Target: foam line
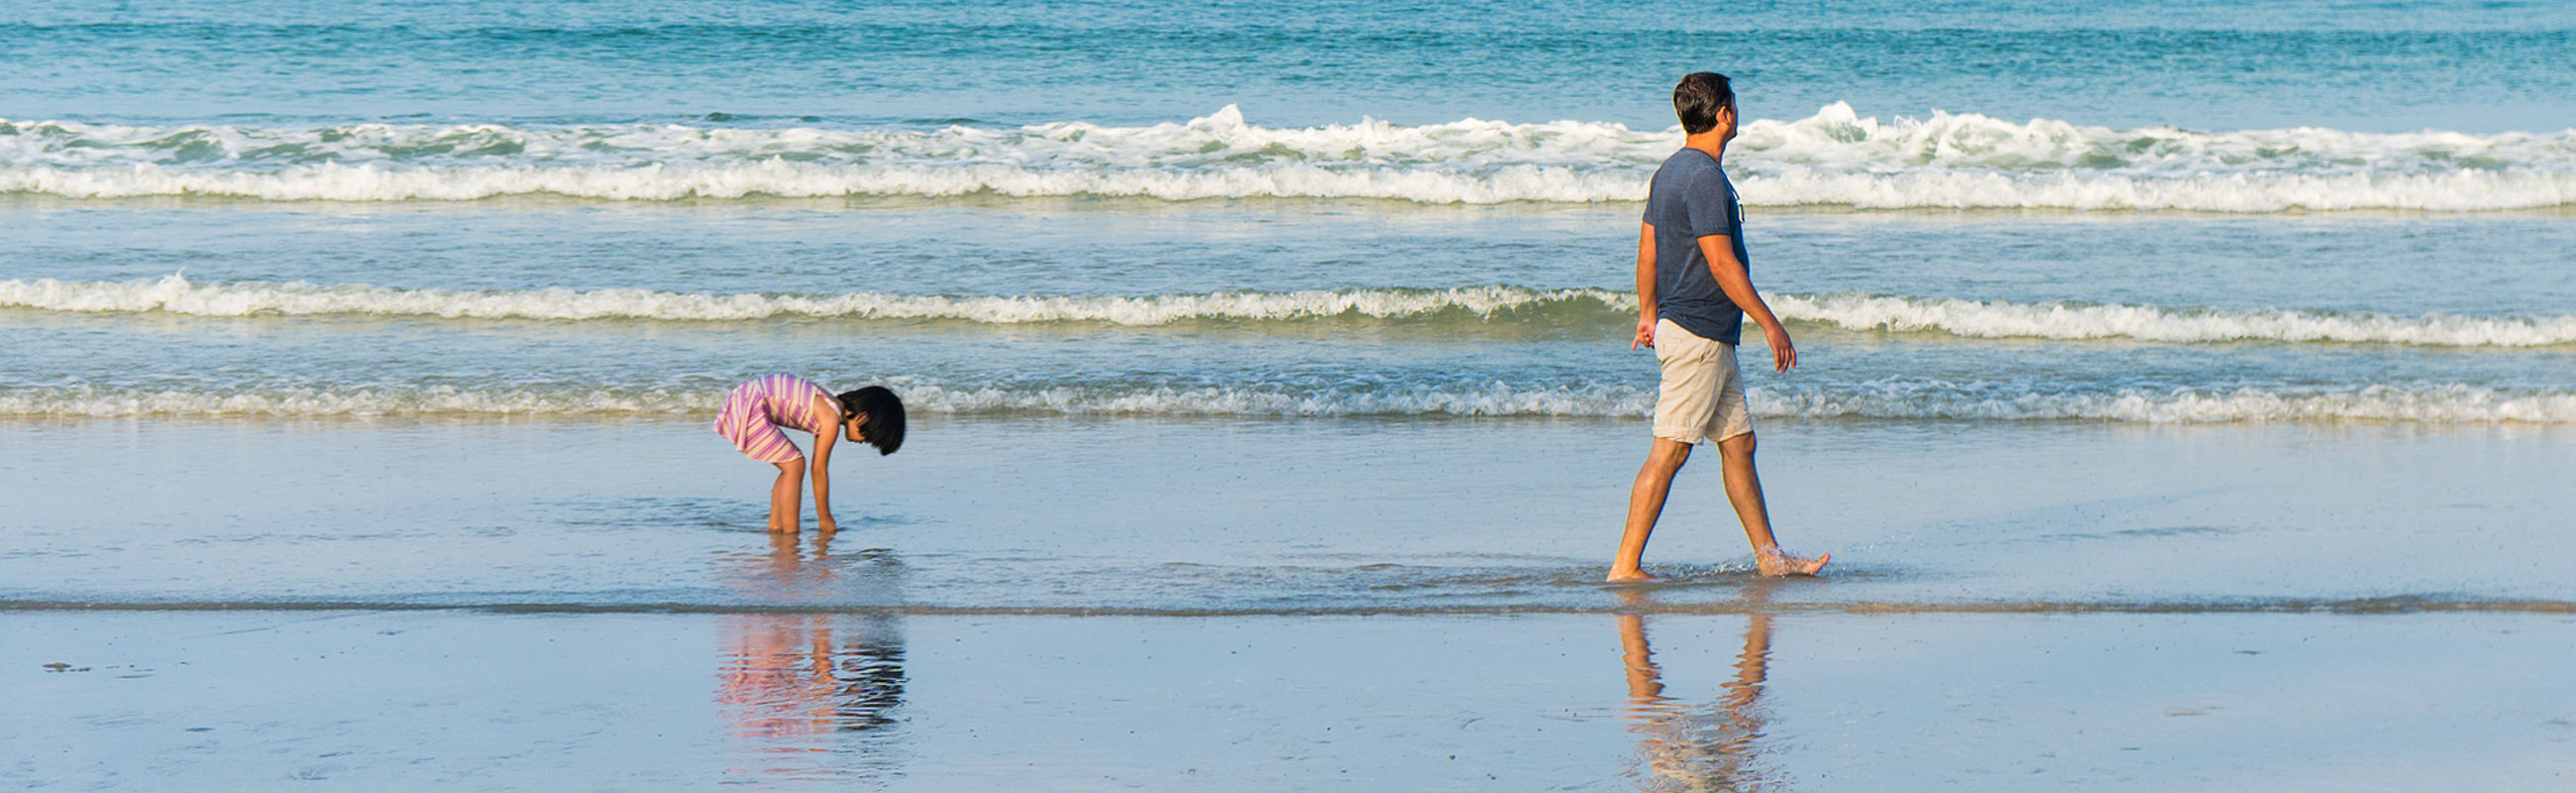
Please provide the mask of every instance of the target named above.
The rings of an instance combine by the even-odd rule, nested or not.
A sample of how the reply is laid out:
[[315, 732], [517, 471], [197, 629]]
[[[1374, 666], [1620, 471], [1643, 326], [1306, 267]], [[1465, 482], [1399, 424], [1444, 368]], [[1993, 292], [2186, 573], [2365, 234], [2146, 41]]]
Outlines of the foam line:
[[1547, 290], [1502, 286], [1431, 289], [1376, 289], [1206, 293], [1151, 296], [954, 296], [865, 293], [794, 295], [680, 293], [632, 289], [410, 290], [361, 285], [322, 286], [304, 283], [197, 284], [177, 274], [150, 281], [99, 282], [0, 279], [0, 306], [72, 312], [158, 312], [198, 316], [319, 315], [339, 314], [483, 319], [729, 321], [791, 316], [868, 320], [941, 319], [993, 324], [1096, 322], [1142, 326], [1211, 319], [1283, 321], [1352, 315], [1386, 318], [1417, 316], [1455, 310], [1483, 316], [1503, 311], [1589, 302], [1601, 307], [1634, 307], [1633, 297], [1600, 290]]
[[[144, 127], [0, 119], [0, 191], [73, 197], [208, 196], [290, 201], [454, 201], [536, 194], [618, 201], [879, 195], [1121, 196], [1178, 201], [1221, 198], [1368, 198], [1430, 203], [1641, 201], [1647, 176], [1678, 142], [1678, 129], [1634, 130], [1620, 124], [1578, 121], [1515, 123], [1474, 119], [1414, 126], [1374, 121], [1306, 128], [1258, 127], [1232, 105], [1189, 122], [1120, 127], [1068, 121], [1020, 127], [756, 128], [676, 124], [537, 126], [358, 124], [300, 130], [226, 126]], [[1838, 102], [1804, 119], [1750, 121], [1730, 153], [1730, 168], [1748, 204], [1878, 208], [1983, 207], [2244, 212], [2369, 209], [2464, 211], [2544, 208], [2576, 204], [2576, 129], [2553, 133], [2368, 133], [2311, 128], [2206, 132], [2160, 127], [2117, 129], [2043, 118], [2017, 123], [1968, 112], [1880, 121]]]
[[[2443, 424], [2576, 424], [2576, 391], [2508, 390], [2461, 384], [2349, 387], [2177, 389], [2109, 388], [2054, 390], [2032, 385], [1889, 380], [1833, 386], [1753, 387], [1747, 396], [1755, 414], [1768, 417], [1998, 421], [2097, 421], [2158, 424], [2367, 421]], [[1277, 386], [1174, 386], [1155, 383], [973, 386], [894, 376], [886, 379], [914, 410], [931, 413], [1202, 417], [1337, 417], [1354, 416], [1631, 418], [1645, 416], [1654, 401], [1652, 384], [1619, 383], [1553, 386], [1400, 384], [1317, 388]], [[81, 386], [0, 389], [0, 417], [201, 416], [205, 417], [486, 416], [712, 415], [724, 395], [724, 388], [468, 388], [395, 384], [363, 387], [293, 387], [208, 390]]]
[[[1553, 318], [1613, 323], [1612, 314], [1636, 310], [1633, 293], [1597, 289], [1546, 289], [1501, 285], [1431, 289], [1362, 289], [1116, 296], [832, 294], [814, 295], [683, 293], [630, 289], [445, 290], [295, 283], [194, 283], [177, 273], [156, 280], [114, 281], [0, 280], [0, 306], [63, 312], [152, 312], [211, 317], [344, 315], [493, 319], [709, 322], [801, 317], [854, 320], [942, 320], [999, 325], [1074, 322], [1153, 326], [1195, 321], [1311, 322], [1354, 317], [1397, 320], [1451, 317], [1488, 321]], [[2245, 310], [1936, 299], [1895, 296], [1775, 294], [1767, 299], [1783, 319], [1861, 330], [1945, 334], [1965, 337], [2076, 340], [2125, 339], [2173, 343], [2274, 342], [2518, 348], [2576, 344], [2576, 316], [2526, 317], [2403, 316], [2273, 309]]]
[[78, 600], [0, 599], [0, 612], [191, 612], [216, 611], [331, 612], [362, 611], [449, 611], [518, 614], [826, 614], [905, 616], [1161, 617], [1479, 615], [1632, 613], [1731, 615], [1763, 613], [1940, 614], [2398, 614], [2427, 613], [2576, 614], [2576, 602], [2541, 599], [2487, 599], [2445, 595], [2356, 598], [2266, 598], [2203, 600], [2097, 600], [1922, 602], [1645, 602], [1586, 605], [1535, 603], [1417, 605], [1393, 603], [1308, 606], [1178, 607], [1101, 605], [779, 604], [700, 602], [430, 602], [391, 600]]
[[1859, 295], [1806, 296], [1786, 294], [1767, 299], [1777, 314], [1789, 320], [1828, 323], [1851, 329], [1942, 333], [1965, 337], [2075, 340], [2118, 339], [2181, 343], [2255, 341], [2360, 343], [2471, 347], [2538, 347], [2576, 343], [2576, 316], [2530, 317], [2399, 316], [2357, 312], [2324, 312], [2278, 309], [2238, 310], [2060, 303], [2028, 303]]

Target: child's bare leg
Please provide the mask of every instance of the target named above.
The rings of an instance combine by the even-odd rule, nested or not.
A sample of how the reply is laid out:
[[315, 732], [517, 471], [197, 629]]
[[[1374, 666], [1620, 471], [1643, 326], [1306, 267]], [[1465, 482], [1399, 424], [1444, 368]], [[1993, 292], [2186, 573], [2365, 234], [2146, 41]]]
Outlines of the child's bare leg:
[[801, 523], [801, 506], [802, 480], [806, 464], [802, 457], [788, 462], [774, 464], [780, 469], [780, 474], [773, 486], [768, 526], [768, 531], [790, 533], [799, 531]]
[[1634, 481], [1624, 533], [1607, 580], [1613, 583], [1644, 581], [1655, 578], [1641, 570], [1642, 553], [1666, 503], [1673, 478], [1691, 455], [1692, 445], [1668, 439], [1658, 438], [1653, 441], [1649, 456]]
[[1779, 549], [1768, 518], [1767, 507], [1755, 463], [1756, 438], [1754, 434], [1746, 433], [1719, 442], [1723, 480], [1729, 500], [1744, 527], [1761, 574], [1771, 576], [1800, 574], [1813, 575], [1822, 569], [1830, 559], [1830, 554], [1811, 559], [1789, 556]]

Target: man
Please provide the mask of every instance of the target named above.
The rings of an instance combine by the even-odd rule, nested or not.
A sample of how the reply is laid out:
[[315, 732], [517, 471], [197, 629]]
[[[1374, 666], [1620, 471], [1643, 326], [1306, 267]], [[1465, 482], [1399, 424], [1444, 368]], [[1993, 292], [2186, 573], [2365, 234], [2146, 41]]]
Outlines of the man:
[[1699, 442], [1717, 442], [1725, 489], [1750, 541], [1759, 571], [1765, 576], [1813, 575], [1824, 567], [1830, 555], [1807, 559], [1783, 554], [1773, 535], [1754, 463], [1755, 441], [1735, 356], [1743, 319], [1748, 313], [1762, 329], [1779, 373], [1793, 370], [1797, 358], [1790, 337], [1750, 283], [1738, 198], [1721, 166], [1726, 146], [1739, 127], [1734, 96], [1726, 76], [1702, 71], [1684, 76], [1673, 92], [1674, 107], [1686, 134], [1685, 147], [1666, 160], [1653, 177], [1640, 235], [1636, 270], [1641, 315], [1631, 347], [1652, 347], [1662, 368], [1662, 382], [1654, 416], [1652, 449], [1634, 482], [1624, 534], [1607, 579], [1614, 584], [1654, 580], [1640, 568], [1642, 554], [1666, 501], [1673, 478]]

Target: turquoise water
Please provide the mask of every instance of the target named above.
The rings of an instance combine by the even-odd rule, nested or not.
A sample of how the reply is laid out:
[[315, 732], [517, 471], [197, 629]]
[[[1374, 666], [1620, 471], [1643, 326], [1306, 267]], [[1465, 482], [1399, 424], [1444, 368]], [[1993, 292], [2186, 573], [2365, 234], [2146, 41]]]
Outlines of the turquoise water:
[[2071, 11], [2051, 2], [1751, 3], [1684, 11], [1602, 2], [1539, 2], [1397, 10], [1370, 3], [1229, 2], [1180, 7], [1140, 2], [901, 3], [527, 2], [174, 3], [141, 10], [114, 3], [52, 3], [0, 11], [0, 50], [16, 75], [4, 96], [10, 117], [192, 122], [218, 118], [661, 121], [729, 114], [739, 123], [1149, 123], [1185, 119], [1235, 103], [1266, 124], [1302, 126], [1374, 118], [1415, 125], [1476, 117], [1530, 122], [1567, 119], [1667, 126], [1658, 98], [1680, 72], [1715, 68], [1742, 79], [1748, 116], [1792, 119], [1839, 100], [1880, 116], [1943, 110], [2110, 125], [2228, 129], [2316, 126], [2360, 131], [2564, 129], [2576, 104], [2576, 72], [2567, 61], [2576, 14], [2561, 2], [2108, 3]]
[[1171, 416], [1542, 416], [1629, 420], [1651, 402], [1651, 368], [1620, 346], [1633, 305], [1624, 251], [1645, 176], [1676, 143], [1662, 87], [1689, 67], [1735, 72], [1749, 121], [1728, 162], [1754, 214], [1747, 230], [1758, 279], [1805, 344], [1802, 371], [1750, 381], [1761, 416], [1867, 420], [2559, 424], [2576, 421], [2576, 278], [2567, 277], [2576, 177], [2567, 8], [2556, 4], [2180, 5], [2059, 13], [2042, 6], [1760, 7], [1691, 18], [1580, 4], [1438, 12], [1342, 7], [1042, 5], [1024, 7], [389, 3], [20, 8], [0, 22], [18, 77], [0, 88], [0, 335], [23, 353], [0, 362], [0, 413], [13, 416], [692, 415], [707, 412], [733, 382], [776, 369], [838, 382], [891, 381], [932, 413]]
[[1589, 3], [1423, 12], [1343, 6], [585, 4], [53, 5], [0, 15], [0, 46], [16, 73], [0, 96], [0, 338], [24, 353], [0, 361], [0, 416], [696, 416], [747, 376], [788, 369], [831, 383], [889, 381], [933, 414], [1636, 418], [1651, 401], [1652, 368], [1622, 345], [1633, 304], [1625, 259], [1645, 175], [1677, 144], [1664, 89], [1685, 68], [1734, 72], [1749, 122], [1727, 159], [1749, 205], [1753, 271], [1801, 340], [1804, 369], [1750, 380], [1757, 415], [1828, 420], [2511, 425], [2576, 423], [2576, 278], [2567, 277], [2576, 171], [2569, 9], [2562, 4], [2165, 4], [2060, 12], [2044, 5], [1759, 6], [1685, 17]]

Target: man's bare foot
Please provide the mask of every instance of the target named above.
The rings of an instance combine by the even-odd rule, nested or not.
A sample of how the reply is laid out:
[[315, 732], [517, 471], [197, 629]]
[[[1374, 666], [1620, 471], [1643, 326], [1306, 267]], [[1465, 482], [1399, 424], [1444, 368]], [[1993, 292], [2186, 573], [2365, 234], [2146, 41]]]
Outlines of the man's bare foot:
[[1767, 554], [1757, 552], [1755, 556], [1759, 573], [1764, 576], [1775, 577], [1798, 575], [1815, 576], [1830, 562], [1830, 553], [1809, 559], [1776, 552]]
[[1648, 583], [1663, 580], [1659, 577], [1645, 572], [1641, 569], [1634, 569], [1623, 571], [1615, 569], [1606, 577], [1606, 582], [1613, 584], [1625, 584]]

